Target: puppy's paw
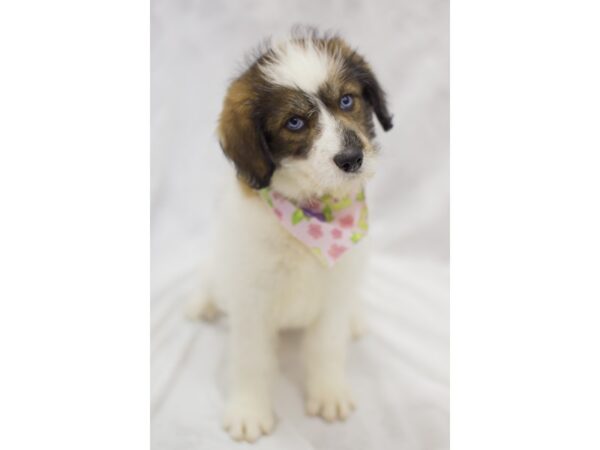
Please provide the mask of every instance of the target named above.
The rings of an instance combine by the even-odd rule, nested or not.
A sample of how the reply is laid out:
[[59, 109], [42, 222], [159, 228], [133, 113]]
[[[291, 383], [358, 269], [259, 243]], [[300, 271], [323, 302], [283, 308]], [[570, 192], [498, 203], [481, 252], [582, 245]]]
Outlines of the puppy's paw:
[[272, 410], [267, 406], [262, 406], [246, 402], [230, 402], [223, 420], [223, 427], [235, 441], [241, 441], [254, 442], [262, 436], [270, 434], [274, 427], [275, 422]]
[[193, 320], [213, 321], [220, 315], [220, 310], [215, 306], [213, 302], [207, 299], [201, 297], [196, 299], [195, 299], [186, 304], [185, 309], [185, 315], [188, 319]]
[[345, 382], [333, 383], [311, 382], [308, 386], [308, 392], [306, 404], [306, 410], [309, 415], [316, 416], [320, 416], [330, 422], [337, 420], [345, 420], [351, 413], [355, 406], [350, 389]]

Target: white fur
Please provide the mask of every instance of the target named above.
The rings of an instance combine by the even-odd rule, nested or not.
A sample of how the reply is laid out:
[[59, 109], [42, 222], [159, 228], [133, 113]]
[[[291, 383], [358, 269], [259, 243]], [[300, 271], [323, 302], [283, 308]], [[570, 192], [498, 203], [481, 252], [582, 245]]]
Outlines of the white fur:
[[273, 59], [263, 64], [260, 68], [268, 80], [277, 85], [300, 89], [308, 93], [316, 94], [321, 85], [333, 76], [340, 67], [340, 59], [338, 55], [328, 53], [308, 39], [303, 45], [297, 41], [286, 39], [273, 45], [272, 49], [274, 53]]
[[213, 315], [216, 307], [228, 313], [230, 324], [230, 350], [229, 358], [230, 380], [229, 399], [223, 424], [234, 439], [253, 441], [272, 430], [274, 423], [270, 391], [276, 371], [275, 347], [278, 331], [285, 328], [303, 328], [305, 332], [303, 351], [306, 373], [306, 409], [309, 414], [320, 415], [327, 420], [345, 419], [354, 406], [344, 369], [348, 339], [360, 324], [360, 318], [352, 317], [357, 308], [358, 286], [363, 270], [365, 242], [346, 254], [331, 270], [323, 267], [307, 248], [281, 227], [270, 208], [257, 196], [243, 192], [237, 180], [232, 181], [222, 201], [216, 243], [212, 257], [203, 274], [201, 291], [187, 313], [195, 317]]

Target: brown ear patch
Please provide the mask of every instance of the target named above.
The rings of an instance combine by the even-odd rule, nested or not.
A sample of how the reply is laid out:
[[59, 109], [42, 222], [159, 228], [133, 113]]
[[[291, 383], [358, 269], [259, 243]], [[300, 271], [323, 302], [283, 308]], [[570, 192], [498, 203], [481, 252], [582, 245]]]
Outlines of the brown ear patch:
[[231, 84], [226, 95], [219, 121], [218, 132], [222, 149], [227, 158], [233, 162], [240, 177], [251, 187], [257, 189], [268, 186], [274, 169], [274, 164], [270, 156], [261, 125], [254, 112], [256, 107], [256, 90], [253, 85], [251, 77], [255, 75], [252, 70], [247, 72]]
[[354, 50], [349, 47], [347, 43], [337, 36], [328, 42], [328, 48], [333, 52], [337, 51], [345, 58], [343, 76], [349, 80], [356, 80], [361, 84], [363, 97], [371, 106], [384, 131], [390, 130], [393, 126], [392, 121], [392, 117], [388, 110], [387, 105], [386, 96], [371, 68], [364, 58]]

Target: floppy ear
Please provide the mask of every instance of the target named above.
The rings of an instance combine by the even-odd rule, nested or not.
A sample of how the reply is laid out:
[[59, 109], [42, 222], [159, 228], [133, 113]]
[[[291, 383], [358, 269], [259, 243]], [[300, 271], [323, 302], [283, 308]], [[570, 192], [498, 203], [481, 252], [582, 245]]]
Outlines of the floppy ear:
[[366, 66], [365, 75], [362, 82], [363, 84], [363, 94], [367, 100], [372, 106], [376, 116], [380, 123], [384, 131], [388, 131], [393, 127], [392, 118], [387, 108], [386, 96], [375, 76], [370, 68]]
[[245, 79], [238, 79], [232, 83], [225, 98], [222, 111], [220, 117], [218, 130], [221, 147], [224, 153], [235, 165], [238, 174], [251, 188], [258, 189], [268, 186], [275, 166], [271, 159], [266, 141], [259, 121], [254, 113], [253, 90]]
[[392, 118], [388, 110], [386, 100], [386, 96], [371, 68], [361, 56], [354, 52], [351, 58], [354, 68], [353, 72], [363, 88], [363, 95], [372, 108], [384, 131], [388, 131], [393, 127]]

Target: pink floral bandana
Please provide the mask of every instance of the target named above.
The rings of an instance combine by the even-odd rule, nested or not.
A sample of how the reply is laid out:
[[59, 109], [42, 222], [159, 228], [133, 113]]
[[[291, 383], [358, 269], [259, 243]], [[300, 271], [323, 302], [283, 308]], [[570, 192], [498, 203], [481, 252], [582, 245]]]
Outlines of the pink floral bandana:
[[316, 257], [325, 265], [329, 267], [333, 266], [338, 259], [355, 245], [368, 233], [368, 213], [363, 190], [355, 195], [338, 199], [328, 195], [301, 205], [295, 203], [269, 188], [260, 189], [260, 196], [272, 209], [283, 227], [311, 250]]

